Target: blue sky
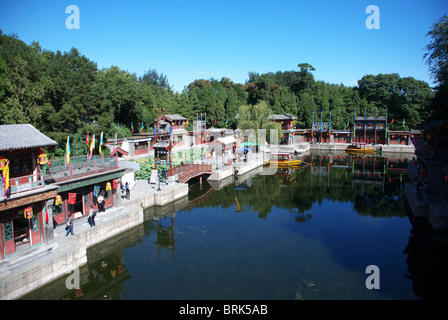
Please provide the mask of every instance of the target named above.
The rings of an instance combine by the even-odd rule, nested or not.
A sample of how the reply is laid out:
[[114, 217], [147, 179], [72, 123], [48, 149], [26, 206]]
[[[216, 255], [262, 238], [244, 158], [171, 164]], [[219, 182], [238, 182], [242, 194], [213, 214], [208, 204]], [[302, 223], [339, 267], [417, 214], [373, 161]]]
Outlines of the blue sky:
[[[151, 68], [166, 75], [177, 92], [196, 79], [220, 79], [225, 76], [238, 83], [243, 83], [247, 80], [249, 70], [260, 73], [281, 71], [298, 70], [298, 63], [309, 63], [316, 68], [314, 75], [316, 80], [352, 86], [366, 74], [397, 73], [402, 77], [412, 77], [433, 84], [423, 59], [424, 47], [431, 41], [426, 35], [433, 23], [444, 14], [448, 14], [448, 1], [444, 0], [367, 0], [278, 0], [274, 1], [256, 0], [225, 1], [211, 0], [150, 1], [124, 0], [1, 0], [0, 5], [0, 27], [4, 34], [16, 33], [20, 39], [29, 44], [34, 40], [38, 41], [43, 49], [54, 51], [69, 51], [73, 46], [103, 69], [114, 65], [139, 76]], [[71, 4], [79, 7], [80, 29], [66, 29], [66, 20], [69, 16], [65, 8]], [[368, 5], [376, 5], [379, 9], [380, 29], [367, 29], [365, 23], [370, 14], [365, 13]]]

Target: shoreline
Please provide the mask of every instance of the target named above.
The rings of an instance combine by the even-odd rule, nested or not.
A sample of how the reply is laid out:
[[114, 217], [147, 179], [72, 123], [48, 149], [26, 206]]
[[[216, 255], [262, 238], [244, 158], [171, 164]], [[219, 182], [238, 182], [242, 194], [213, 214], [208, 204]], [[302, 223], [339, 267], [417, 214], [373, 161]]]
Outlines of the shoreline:
[[[17, 253], [0, 262], [0, 300], [11, 300], [18, 299], [47, 284], [65, 275], [69, 277], [73, 272], [87, 264], [87, 249], [142, 224], [144, 220], [144, 210], [151, 207], [160, 208], [188, 197], [189, 188], [187, 184], [175, 182], [167, 183], [160, 183], [160, 192], [157, 184], [151, 184], [146, 180], [136, 180], [129, 200], [122, 198], [119, 206], [106, 209], [106, 212], [97, 213], [95, 220], [96, 226], [90, 227], [85, 216], [76, 219], [74, 223], [74, 235], [65, 236], [65, 230], [64, 225], [57, 226], [54, 230], [54, 239], [47, 243], [43, 243], [36, 247], [31, 247]], [[263, 165], [263, 158], [261, 154], [256, 154], [250, 161], [238, 163], [214, 170], [208, 179], [213, 183], [228, 179], [233, 176], [241, 176]]]

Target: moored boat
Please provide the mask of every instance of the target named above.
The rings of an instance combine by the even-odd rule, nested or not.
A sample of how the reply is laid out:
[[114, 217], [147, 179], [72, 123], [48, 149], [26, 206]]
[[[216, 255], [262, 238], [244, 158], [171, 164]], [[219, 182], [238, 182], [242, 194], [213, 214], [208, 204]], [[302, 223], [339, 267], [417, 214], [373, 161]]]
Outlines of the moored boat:
[[348, 153], [354, 153], [358, 154], [369, 153], [373, 153], [375, 149], [376, 148], [371, 147], [367, 147], [366, 144], [362, 143], [354, 143], [350, 145], [344, 150]]
[[272, 164], [276, 164], [279, 166], [297, 166], [302, 161], [298, 159], [292, 159], [290, 154], [288, 153], [273, 153], [271, 154], [271, 158], [272, 159], [263, 161], [268, 165]]
[[301, 155], [305, 154], [308, 150], [304, 148], [298, 148], [294, 150], [294, 153], [300, 155]]

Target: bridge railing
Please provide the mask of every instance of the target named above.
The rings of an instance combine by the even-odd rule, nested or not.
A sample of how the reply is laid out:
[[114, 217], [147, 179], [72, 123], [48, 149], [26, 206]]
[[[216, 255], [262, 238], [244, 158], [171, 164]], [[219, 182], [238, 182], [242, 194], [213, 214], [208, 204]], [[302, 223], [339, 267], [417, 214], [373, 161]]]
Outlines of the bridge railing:
[[185, 164], [172, 169], [173, 170], [173, 175], [178, 174], [178, 180], [180, 183], [185, 182], [191, 178], [195, 176], [197, 176], [204, 173], [211, 173], [212, 171], [212, 165], [210, 164]]

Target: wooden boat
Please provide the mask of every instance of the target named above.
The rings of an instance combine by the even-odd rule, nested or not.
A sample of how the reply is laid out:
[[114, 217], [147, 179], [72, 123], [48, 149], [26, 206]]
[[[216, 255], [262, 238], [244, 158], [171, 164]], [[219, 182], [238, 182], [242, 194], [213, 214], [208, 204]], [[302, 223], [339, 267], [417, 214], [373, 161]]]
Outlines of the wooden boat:
[[279, 166], [297, 166], [302, 161], [298, 159], [292, 159], [290, 154], [288, 153], [273, 153], [270, 160], [266, 160], [264, 161], [266, 165], [275, 164]]
[[375, 149], [376, 148], [370, 147], [366, 147], [366, 144], [360, 143], [354, 143], [350, 145], [344, 150], [348, 153], [360, 154], [367, 153], [373, 153]]
[[308, 150], [304, 148], [298, 148], [294, 150], [294, 153], [300, 155], [301, 155], [305, 154]]

